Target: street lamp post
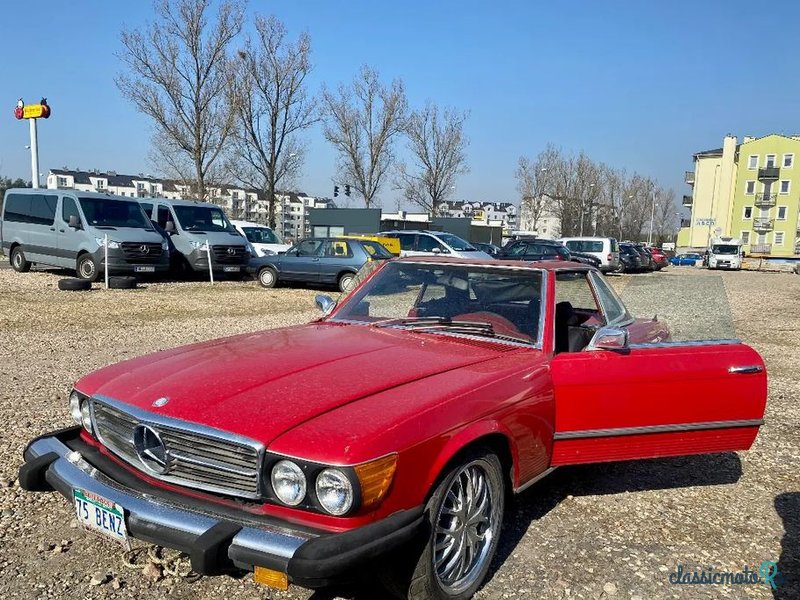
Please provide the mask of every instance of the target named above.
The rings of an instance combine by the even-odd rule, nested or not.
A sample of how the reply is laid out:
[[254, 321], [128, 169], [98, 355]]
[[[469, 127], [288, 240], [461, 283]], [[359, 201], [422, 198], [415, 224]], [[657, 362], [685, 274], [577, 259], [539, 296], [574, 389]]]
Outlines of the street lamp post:
[[[581, 211], [580, 226], [580, 236], [583, 236], [584, 230], [584, 223], [585, 203], [582, 197], [580, 200]], [[589, 185], [590, 190], [595, 187], [594, 183]], [[593, 201], [590, 197], [590, 212]]]
[[649, 232], [648, 239], [648, 246], [652, 246], [652, 238], [654, 222], [654, 215], [656, 204], [656, 193], [654, 189], [652, 195], [652, 199], [651, 216]]

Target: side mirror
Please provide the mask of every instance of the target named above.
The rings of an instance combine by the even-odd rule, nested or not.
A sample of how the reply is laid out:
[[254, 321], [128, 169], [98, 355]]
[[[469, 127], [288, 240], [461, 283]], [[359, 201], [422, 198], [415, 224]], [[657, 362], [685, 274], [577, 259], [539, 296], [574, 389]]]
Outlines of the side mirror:
[[432, 249], [432, 252], [435, 254], [439, 254], [443, 251], [440, 248], [436, 247]]
[[70, 215], [68, 222], [68, 226], [75, 229], [79, 229], [82, 227], [81, 224], [80, 218], [76, 215]]
[[330, 296], [320, 294], [315, 296], [315, 303], [318, 309], [326, 316], [332, 311], [336, 303]]
[[164, 228], [167, 233], [172, 234], [176, 233], [176, 229], [175, 224], [173, 221], [167, 221]]
[[592, 339], [585, 350], [623, 350], [628, 348], [628, 332], [625, 328], [611, 327], [601, 327], [594, 335]]

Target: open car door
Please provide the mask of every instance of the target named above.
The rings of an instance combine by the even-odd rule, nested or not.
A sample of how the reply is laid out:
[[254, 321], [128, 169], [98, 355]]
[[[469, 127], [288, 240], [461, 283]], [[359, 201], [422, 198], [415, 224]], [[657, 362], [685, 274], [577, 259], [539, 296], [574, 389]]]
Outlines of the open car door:
[[618, 349], [599, 349], [560, 353], [553, 357], [551, 364], [555, 393], [555, 429], [552, 466], [742, 450], [750, 448], [763, 421], [767, 392], [767, 379], [763, 360], [755, 350], [739, 342], [722, 340], [717, 342], [674, 342], [626, 346], [623, 342]]

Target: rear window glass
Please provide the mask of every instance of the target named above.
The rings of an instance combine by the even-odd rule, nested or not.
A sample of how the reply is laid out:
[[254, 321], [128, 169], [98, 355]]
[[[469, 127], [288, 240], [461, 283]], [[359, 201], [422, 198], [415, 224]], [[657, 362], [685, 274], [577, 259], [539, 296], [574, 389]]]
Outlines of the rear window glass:
[[571, 240], [566, 242], [566, 246], [572, 251], [578, 252], [601, 253], [603, 252], [603, 242], [598, 240]]

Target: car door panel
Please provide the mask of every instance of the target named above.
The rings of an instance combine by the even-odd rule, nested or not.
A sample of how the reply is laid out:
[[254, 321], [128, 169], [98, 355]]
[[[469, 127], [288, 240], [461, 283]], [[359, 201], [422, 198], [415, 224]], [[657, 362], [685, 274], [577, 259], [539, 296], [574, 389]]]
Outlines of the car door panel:
[[[62, 266], [74, 268], [76, 264], [78, 254], [80, 250], [81, 242], [86, 236], [83, 226], [85, 222], [81, 215], [74, 199], [68, 196], [62, 196], [60, 204], [57, 211], [56, 222], [58, 237], [59, 259]], [[77, 228], [69, 227], [69, 217], [73, 215], [78, 217], [81, 226]]]
[[[319, 281], [320, 250], [324, 244], [322, 240], [303, 240], [295, 249], [300, 248], [300, 254], [293, 253], [289, 253], [282, 255], [279, 263], [280, 273], [280, 279], [284, 280], [301, 281], [310, 283], [314, 283]], [[316, 243], [316, 249], [311, 248]]]
[[[716, 343], [673, 343], [633, 346], [625, 351], [590, 351], [558, 354], [551, 363], [556, 399], [556, 410], [553, 465], [561, 465], [740, 450], [750, 447], [762, 422], [766, 401], [766, 374], [763, 361], [753, 349], [743, 344], [723, 342]], [[742, 368], [750, 369], [745, 372], [735, 371]]]

